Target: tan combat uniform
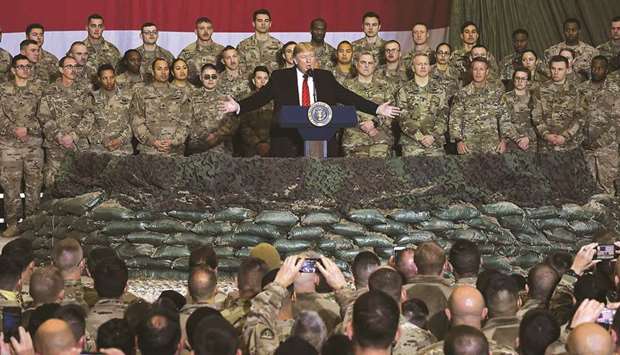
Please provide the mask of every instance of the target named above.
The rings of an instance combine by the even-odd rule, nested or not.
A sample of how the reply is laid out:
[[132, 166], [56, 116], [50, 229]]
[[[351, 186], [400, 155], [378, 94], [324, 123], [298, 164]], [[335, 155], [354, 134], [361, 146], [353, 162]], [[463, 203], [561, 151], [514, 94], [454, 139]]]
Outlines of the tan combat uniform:
[[189, 71], [189, 80], [196, 83], [200, 82], [201, 69], [205, 64], [210, 63], [215, 65], [219, 56], [224, 48], [224, 46], [213, 41], [209, 44], [205, 46], [200, 46], [197, 41], [185, 47], [180, 53], [178, 57], [185, 60], [187, 62]]
[[[122, 89], [117, 86], [113, 91], [109, 92], [103, 89], [93, 92], [94, 100], [94, 127], [91, 136], [91, 150], [96, 152], [105, 153], [110, 153], [116, 155], [131, 155], [134, 151], [131, 143], [132, 133], [130, 123], [130, 115], [129, 111], [133, 92], [129, 89]], [[115, 139], [120, 139], [122, 143], [120, 147], [113, 151], [108, 150], [104, 145]]]
[[277, 61], [277, 56], [279, 51], [283, 44], [277, 39], [271, 36], [267, 39], [263, 41], [259, 41], [254, 33], [252, 36], [241, 41], [237, 47], [240, 58], [240, 66], [244, 72], [253, 72], [254, 68], [261, 65], [266, 66], [271, 72], [279, 68]]

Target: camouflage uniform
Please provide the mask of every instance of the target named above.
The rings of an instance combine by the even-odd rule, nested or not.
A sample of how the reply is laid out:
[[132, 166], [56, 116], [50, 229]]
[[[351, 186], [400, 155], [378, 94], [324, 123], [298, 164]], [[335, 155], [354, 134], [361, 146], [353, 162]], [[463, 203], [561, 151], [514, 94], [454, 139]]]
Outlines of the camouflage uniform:
[[39, 62], [35, 65], [33, 73], [34, 74], [33, 78], [39, 79], [43, 79], [47, 84], [52, 83], [60, 76], [59, 69], [59, 61], [57, 57], [51, 53], [42, 49], [41, 48], [41, 53], [39, 58]]
[[440, 276], [436, 275], [417, 275], [402, 287], [407, 292], [407, 299], [416, 298], [421, 299], [427, 305], [429, 312], [427, 327], [437, 338], [442, 338], [448, 328], [449, 322], [444, 311], [448, 304], [448, 299], [452, 291], [452, 283]]
[[[450, 64], [459, 74], [461, 76], [469, 71], [469, 51], [466, 51], [465, 48], [459, 48], [454, 50], [451, 54], [450, 59]], [[495, 79], [495, 78], [499, 79], [499, 75], [500, 71], [498, 66], [497, 61], [493, 54], [488, 51], [486, 58], [490, 65], [489, 70], [489, 78]]]
[[83, 151], [88, 149], [89, 145], [88, 137], [91, 133], [94, 117], [92, 112], [93, 98], [91, 93], [82, 89], [84, 88], [75, 82], [69, 87], [65, 87], [60, 80], [46, 89], [41, 99], [38, 112], [38, 117], [42, 125], [45, 138], [43, 146], [46, 150], [46, 165], [44, 174], [45, 186], [49, 187], [53, 184], [55, 177], [60, 170], [62, 162], [70, 149], [65, 148], [57, 142], [58, 135], [70, 135], [73, 139], [74, 146], [73, 150]]
[[375, 75], [377, 75], [386, 81], [390, 82], [394, 87], [399, 88], [403, 86], [409, 79], [407, 71], [409, 67], [408, 68], [401, 59], [396, 70], [391, 70], [387, 68], [387, 64], [382, 65], [377, 68]]
[[[42, 146], [42, 127], [36, 115], [37, 108], [42, 94], [42, 88], [35, 83], [29, 81], [25, 87], [19, 87], [12, 81], [2, 84], [0, 89], [0, 184], [4, 191], [4, 202], [5, 224], [10, 225], [17, 225], [21, 204], [20, 194], [23, 178], [25, 187], [26, 203], [26, 216], [32, 215], [38, 208], [40, 200], [40, 193], [43, 182], [43, 172], [44, 156]], [[29, 139], [26, 143], [22, 142], [16, 137], [14, 132], [16, 127], [26, 127]]]
[[[131, 143], [132, 135], [129, 110], [131, 102], [132, 92], [130, 89], [122, 89], [117, 86], [111, 93], [103, 89], [103, 88], [93, 92], [94, 100], [94, 127], [90, 138], [91, 150], [98, 152], [110, 153], [116, 155], [131, 155], [134, 151]], [[109, 151], [104, 145], [114, 139], [121, 139], [122, 143], [120, 147], [113, 151]]]
[[135, 86], [139, 84], [144, 85], [145, 80], [141, 73], [140, 75], [133, 74], [127, 71], [116, 76], [116, 83], [119, 87], [128, 89], [133, 90]]
[[187, 321], [191, 314], [198, 309], [207, 307], [219, 310], [217, 306], [207, 303], [201, 303], [197, 304], [195, 303], [191, 303], [183, 306], [179, 312], [180, 325], [181, 329], [181, 334], [184, 339], [188, 339], [186, 328]]
[[[579, 93], [576, 84], [567, 81], [563, 84], [557, 84], [551, 81], [541, 85], [532, 114], [532, 118], [538, 133], [541, 138], [539, 145], [539, 149], [543, 151], [565, 151], [577, 148], [581, 144], [582, 138], [581, 129], [583, 125], [583, 120], [585, 108], [585, 102]], [[565, 144], [558, 146], [553, 146], [547, 143], [544, 139], [545, 135], [550, 133], [564, 136], [566, 140]]]
[[459, 91], [455, 97], [450, 117], [449, 127], [451, 139], [456, 142], [464, 140], [471, 153], [491, 153], [495, 152], [501, 138], [505, 138], [510, 130], [510, 122], [507, 113], [501, 103], [502, 90], [488, 83], [482, 88], [477, 88], [471, 83]]
[[433, 66], [436, 62], [436, 57], [435, 50], [433, 50], [430, 46], [420, 50], [414, 48], [407, 53], [406, 55], [402, 57], [402, 61], [404, 64], [406, 68], [411, 68], [412, 64], [412, 61], [415, 55], [419, 53], [426, 54], [429, 58], [429, 63]]
[[271, 102], [266, 105], [256, 110], [244, 114], [240, 119], [240, 125], [239, 129], [242, 142], [242, 152], [244, 156], [249, 157], [258, 155], [257, 145], [261, 143], [271, 144], [270, 134], [271, 128], [274, 123], [273, 116], [273, 102]]
[[522, 319], [523, 317], [529, 310], [542, 308], [546, 308], [545, 304], [542, 302], [536, 299], [528, 298], [518, 311], [516, 316]]
[[579, 89], [586, 102], [587, 108], [587, 120], [584, 127], [584, 133], [585, 137], [584, 144], [586, 160], [591, 172], [597, 183], [603, 190], [610, 194], [614, 194], [614, 181], [618, 177], [619, 155], [620, 129], [620, 88], [606, 80], [598, 87], [591, 81], [584, 82]]
[[352, 66], [350, 73], [344, 73], [339, 70], [337, 66], [335, 66], [333, 70], [332, 68], [332, 73], [337, 81], [342, 85], [348, 80], [350, 80], [354, 78], [352, 72], [354, 70]]
[[87, 312], [89, 311], [89, 307], [86, 302], [84, 297], [85, 295], [85, 287], [81, 280], [64, 280], [64, 295], [63, 304], [78, 304]]
[[87, 49], [89, 54], [88, 57], [88, 65], [95, 69], [95, 74], [98, 67], [103, 64], [110, 64], [115, 67], [118, 63], [121, 57], [119, 50], [111, 43], [102, 38], [101, 39], [100, 43], [95, 44], [91, 42], [87, 37], [83, 42]]
[[91, 309], [86, 319], [86, 329], [96, 341], [96, 336], [100, 326], [109, 320], [116, 318], [123, 319], [127, 306], [121, 299], [103, 298], [98, 301]]
[[[572, 319], [574, 308], [573, 300], [575, 299], [574, 294], [574, 285], [578, 279], [572, 275], [564, 273], [558, 283], [551, 297], [549, 304], [549, 309], [560, 324], [566, 324]], [[541, 302], [540, 308], [544, 307]], [[521, 316], [526, 313], [522, 313]]]
[[476, 287], [477, 279], [476, 275], [475, 277], [463, 277], [456, 280], [453, 287], [455, 288], [461, 286], [469, 286]]
[[559, 55], [561, 50], [567, 48], [571, 49], [575, 51], [575, 60], [573, 66], [574, 70], [577, 72], [583, 71], [590, 72], [590, 66], [592, 58], [598, 55], [599, 51], [595, 48], [590, 45], [580, 41], [577, 45], [571, 46], [567, 45], [565, 42], [561, 42], [550, 47], [544, 51], [545, 60], [548, 64], [552, 56]]
[[[188, 151], [194, 153], [203, 152], [208, 150], [232, 155], [232, 142], [231, 138], [236, 131], [239, 125], [239, 119], [236, 115], [222, 113], [219, 108], [218, 103], [223, 95], [220, 90], [208, 91], [203, 88], [194, 92], [190, 98], [190, 111], [192, 115], [191, 124], [187, 141]], [[212, 147], [206, 147], [206, 141], [207, 137], [210, 133], [214, 133], [219, 139], [219, 144]]]
[[93, 67], [93, 63], [87, 62], [84, 66], [80, 67], [78, 72], [76, 73], [76, 77], [75, 82], [77, 85], [82, 87], [82, 90], [91, 91], [94, 85], [93, 84], [97, 82], [98, 78], [97, 77], [97, 68]]
[[237, 331], [242, 332], [246, 324], [252, 303], [252, 299], [244, 299], [240, 298], [236, 295], [230, 295], [224, 302], [221, 312], [222, 315]]
[[226, 95], [229, 95], [238, 101], [242, 99], [248, 97], [251, 91], [249, 84], [249, 80], [247, 76], [244, 72], [240, 70], [239, 76], [235, 77], [225, 70], [219, 74], [218, 86], [221, 92]]
[[[512, 347], [507, 346], [499, 344], [492, 340], [488, 338], [489, 344], [489, 349], [490, 355], [518, 355], [518, 352]], [[443, 340], [426, 347], [420, 350], [417, 354], [424, 355], [440, 355], [444, 354], [443, 348], [444, 346], [444, 342]]]
[[528, 151], [537, 152], [537, 136], [532, 121], [532, 111], [535, 105], [534, 98], [528, 90], [525, 95], [519, 96], [513, 90], [504, 94], [501, 99], [502, 105], [504, 105], [504, 109], [508, 114], [509, 119], [511, 123], [509, 135], [511, 139], [510, 143], [508, 145], [508, 150], [513, 151], [520, 150], [515, 142], [519, 139], [525, 137], [529, 137], [529, 144]]
[[197, 41], [185, 47], [180, 53], [178, 57], [185, 60], [187, 62], [189, 71], [189, 77], [190, 81], [198, 83], [200, 80], [201, 69], [203, 65], [210, 63], [215, 65], [218, 57], [224, 48], [224, 46], [213, 41], [209, 44], [205, 46], [200, 46]]
[[277, 62], [277, 56], [279, 51], [283, 44], [277, 39], [271, 36], [267, 40], [261, 41], [257, 39], [255, 33], [251, 36], [243, 40], [238, 44], [237, 48], [240, 58], [240, 66], [244, 72], [252, 72], [256, 66], [263, 65], [267, 67], [271, 71], [277, 70], [279, 66]]
[[520, 318], [516, 316], [507, 316], [503, 317], [495, 317], [488, 319], [483, 328], [482, 331], [488, 339], [496, 342], [501, 345], [512, 347], [516, 347], [516, 339], [519, 333]]
[[518, 52], [514, 52], [514, 53], [507, 55], [501, 60], [499, 65], [500, 75], [500, 80], [505, 81], [512, 81], [512, 78], [514, 71], [515, 66], [521, 66], [521, 59], [522, 53]]
[[[156, 58], [161, 58], [165, 59], [168, 65], [172, 64], [175, 58], [172, 53], [165, 49], [155, 44], [155, 50], [149, 51], [145, 50], [143, 45], [135, 49], [140, 53], [142, 58], [140, 70], [142, 77], [153, 74], [152, 68], [152, 64]], [[189, 63], [188, 68], [189, 70]]]
[[321, 318], [324, 322], [326, 326], [329, 335], [342, 320], [340, 315], [341, 311], [339, 306], [335, 299], [333, 294], [317, 293], [296, 293], [296, 297], [293, 306], [293, 313], [295, 318], [301, 311], [315, 311]]
[[[373, 138], [358, 127], [345, 129], [342, 138], [342, 145], [345, 156], [364, 157], [374, 157], [385, 158], [390, 156], [394, 142], [392, 131], [392, 120], [388, 118], [379, 118], [357, 110], [358, 124], [368, 121], [374, 121], [378, 132]], [[345, 81], [343, 85], [350, 90], [363, 97], [378, 104], [393, 100], [394, 89], [389, 83], [373, 74], [372, 83], [366, 84], [361, 82], [356, 78]]]
[[[402, 110], [398, 120], [399, 126], [401, 131], [400, 142], [403, 156], [434, 155], [444, 155], [445, 133], [447, 129], [448, 112], [449, 108], [445, 90], [439, 81], [430, 79], [427, 85], [423, 87], [419, 86], [414, 79], [405, 84], [396, 94], [395, 105]], [[421, 139], [427, 135], [431, 135], [436, 141], [429, 147], [422, 146]]]
[[324, 42], [320, 47], [314, 47], [315, 51], [315, 55], [317, 60], [319, 64], [320, 69], [328, 70], [332, 70], [334, 66], [333, 60], [336, 54], [336, 49], [326, 42]]
[[375, 61], [378, 64], [383, 62], [384, 56], [384, 46], [386, 41], [378, 36], [377, 36], [374, 43], [369, 43], [367, 37], [364, 37], [354, 41], [352, 43], [353, 57], [356, 61], [359, 55], [359, 54], [365, 51], [371, 52], [374, 57]]
[[290, 296], [286, 288], [285, 288], [272, 281], [263, 291], [253, 298], [252, 303], [243, 332], [243, 342], [247, 348], [246, 349], [250, 355], [269, 355], [273, 354], [281, 342], [285, 341], [291, 333], [292, 327], [294, 320], [281, 321], [277, 319], [277, 315], [285, 299]]
[[[138, 150], [143, 154], [168, 155], [183, 155], [184, 145], [189, 132], [189, 127], [191, 123], [191, 113], [189, 103], [189, 99], [183, 90], [175, 87], [169, 82], [160, 88], [153, 84], [141, 87], [136, 87], [130, 109], [132, 130], [138, 141]], [[169, 153], [163, 153], [157, 150], [153, 144], [154, 140], [171, 139], [171, 148]]]
[[7, 81], [8, 81], [11, 75], [11, 65], [12, 57], [9, 52], [1, 48], [0, 49], [0, 83]]

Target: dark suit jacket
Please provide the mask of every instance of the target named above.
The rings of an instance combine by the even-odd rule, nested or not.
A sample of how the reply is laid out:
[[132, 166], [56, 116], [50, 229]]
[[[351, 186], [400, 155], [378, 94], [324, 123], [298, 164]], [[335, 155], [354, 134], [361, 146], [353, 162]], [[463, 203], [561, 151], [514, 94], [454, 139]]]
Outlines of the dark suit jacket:
[[[253, 95], [239, 102], [241, 114], [260, 108], [272, 100], [274, 101], [274, 122], [276, 121], [281, 107], [287, 105], [300, 105], [297, 81], [297, 68], [293, 67], [274, 71], [266, 85]], [[314, 84], [318, 101], [324, 102], [330, 105], [342, 104], [355, 106], [357, 110], [374, 115], [377, 109], [378, 105], [348, 90], [338, 83], [330, 71], [316, 69], [313, 74]], [[282, 139], [288, 142], [282, 146], [290, 145], [290, 148], [281, 148], [295, 150], [289, 154], [285, 152], [273, 152], [275, 156], [294, 156], [301, 155], [303, 151], [303, 142], [295, 129], [286, 129], [277, 127], [271, 131], [272, 141], [272, 150], [278, 149], [274, 144], [274, 140]]]

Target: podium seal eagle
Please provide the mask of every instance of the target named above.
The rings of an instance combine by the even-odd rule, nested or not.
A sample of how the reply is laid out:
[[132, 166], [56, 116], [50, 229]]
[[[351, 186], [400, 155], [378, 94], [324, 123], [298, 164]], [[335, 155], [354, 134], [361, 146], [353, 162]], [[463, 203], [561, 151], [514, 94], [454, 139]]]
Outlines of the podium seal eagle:
[[322, 127], [327, 125], [331, 122], [333, 115], [332, 108], [327, 104], [323, 102], [316, 102], [310, 106], [308, 110], [308, 119], [311, 124], [317, 127]]

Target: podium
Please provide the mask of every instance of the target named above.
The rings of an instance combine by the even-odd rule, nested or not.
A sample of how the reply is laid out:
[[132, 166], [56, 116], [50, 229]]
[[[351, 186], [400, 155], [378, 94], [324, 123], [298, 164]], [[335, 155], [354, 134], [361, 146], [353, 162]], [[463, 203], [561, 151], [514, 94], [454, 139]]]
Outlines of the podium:
[[339, 129], [357, 126], [357, 116], [355, 107], [339, 105], [331, 107], [333, 115], [331, 121], [324, 126], [317, 126], [311, 122], [308, 117], [308, 113], [309, 107], [287, 105], [282, 107], [278, 115], [278, 120], [281, 127], [286, 128], [295, 128], [298, 132], [304, 141], [304, 156], [319, 159], [323, 159], [327, 157], [327, 141], [332, 138]]

